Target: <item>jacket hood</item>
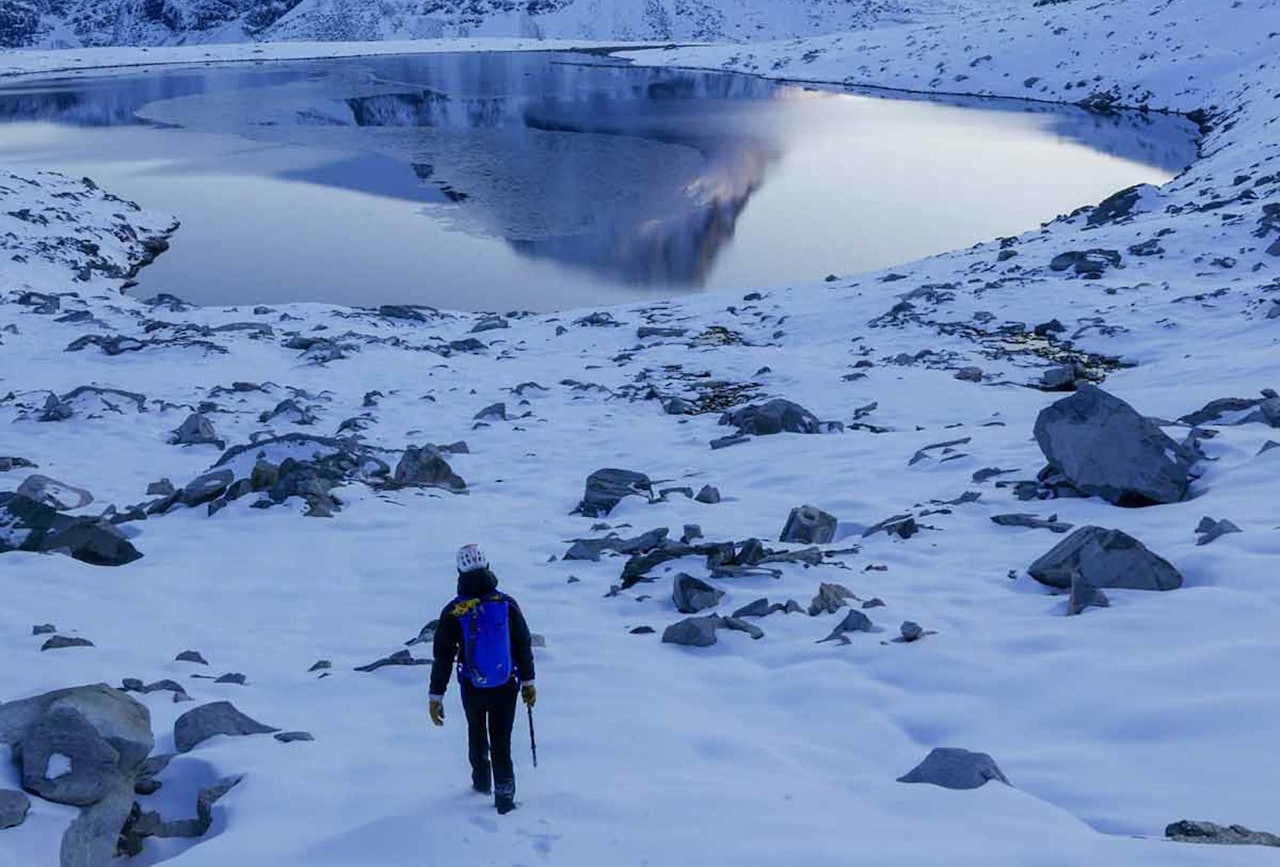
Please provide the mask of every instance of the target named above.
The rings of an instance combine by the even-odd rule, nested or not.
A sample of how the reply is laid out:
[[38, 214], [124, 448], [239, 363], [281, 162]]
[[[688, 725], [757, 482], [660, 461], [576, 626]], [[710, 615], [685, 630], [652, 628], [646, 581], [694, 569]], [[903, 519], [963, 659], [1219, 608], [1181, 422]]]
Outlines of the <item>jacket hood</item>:
[[496, 576], [487, 568], [483, 568], [460, 573], [457, 582], [457, 596], [462, 597], [481, 597], [495, 590], [498, 584]]

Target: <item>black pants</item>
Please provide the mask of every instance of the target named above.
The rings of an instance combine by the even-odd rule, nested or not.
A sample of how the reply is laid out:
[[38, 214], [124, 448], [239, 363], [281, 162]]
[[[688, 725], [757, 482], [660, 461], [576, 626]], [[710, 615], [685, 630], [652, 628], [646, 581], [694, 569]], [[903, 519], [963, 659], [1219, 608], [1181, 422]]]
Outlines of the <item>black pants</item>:
[[462, 684], [462, 700], [468, 724], [469, 750], [473, 784], [478, 789], [488, 791], [492, 780], [494, 793], [499, 797], [514, 798], [515, 782], [511, 743], [519, 690], [517, 681], [514, 677], [504, 686], [493, 688], [479, 688], [466, 683]]

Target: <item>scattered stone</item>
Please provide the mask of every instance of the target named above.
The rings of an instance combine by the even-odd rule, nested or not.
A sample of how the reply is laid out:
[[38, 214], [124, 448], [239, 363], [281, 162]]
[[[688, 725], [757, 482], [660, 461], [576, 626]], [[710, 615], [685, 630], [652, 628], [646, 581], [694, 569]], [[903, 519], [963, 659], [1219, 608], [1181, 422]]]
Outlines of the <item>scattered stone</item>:
[[955, 371], [954, 378], [958, 380], [978, 383], [982, 381], [983, 377], [983, 372], [981, 368], [974, 366], [968, 366]]
[[216, 678], [214, 682], [218, 684], [228, 684], [243, 685], [246, 681], [246, 676], [241, 673], [227, 673]]
[[908, 643], [917, 641], [925, 634], [923, 628], [913, 621], [904, 621], [900, 627], [900, 632], [901, 640]]
[[909, 467], [929, 458], [929, 451], [940, 450], [945, 454], [952, 452], [954, 447], [967, 444], [972, 440], [969, 436], [957, 439], [927, 445], [918, 450], [908, 462]]
[[1078, 275], [1088, 278], [1097, 278], [1110, 267], [1120, 267], [1122, 258], [1118, 251], [1105, 249], [1093, 249], [1085, 251], [1069, 251], [1055, 256], [1050, 263], [1050, 270], [1060, 272], [1071, 269]]
[[705, 647], [714, 645], [717, 641], [715, 633], [721, 622], [721, 618], [714, 616], [690, 617], [669, 626], [664, 630], [662, 637], [662, 643], [671, 643], [684, 646]]
[[466, 490], [466, 482], [456, 473], [435, 446], [427, 445], [420, 448], [408, 446], [396, 467], [390, 483], [391, 487], [426, 487], [441, 488], [455, 492], [462, 492]]
[[264, 725], [243, 714], [228, 701], [220, 701], [199, 706], [181, 715], [174, 723], [174, 735], [175, 747], [179, 753], [187, 753], [206, 740], [217, 735], [240, 736], [265, 733], [276, 733], [279, 729]]
[[288, 732], [281, 732], [274, 734], [274, 738], [282, 743], [303, 742], [311, 742], [315, 740], [311, 733], [304, 731], [292, 731]]
[[734, 631], [739, 631], [748, 634], [752, 640], [759, 640], [763, 638], [764, 634], [763, 630], [756, 626], [734, 617], [726, 617], [720, 619], [720, 627]]
[[14, 790], [0, 789], [0, 830], [6, 830], [22, 825], [26, 818], [30, 808], [30, 800], [23, 792]]
[[635, 635], [641, 635], [654, 634], [656, 630], [651, 627], [646, 625], [641, 625], [630, 630], [630, 634]]
[[42, 652], [50, 650], [61, 649], [75, 647], [91, 647], [95, 645], [92, 642], [86, 639], [78, 637], [67, 637], [59, 635], [54, 635], [46, 640], [40, 648]]
[[322, 659], [312, 665], [308, 670], [309, 673], [324, 670], [328, 670], [332, 668], [332, 664], [330, 660]]
[[876, 533], [881, 532], [904, 539], [909, 539], [920, 530], [920, 526], [911, 515], [904, 514], [893, 516], [869, 528], [862, 534], [864, 538], [870, 537]]
[[1074, 391], [1078, 388], [1078, 384], [1086, 379], [1086, 370], [1080, 365], [1074, 362], [1068, 364], [1051, 367], [1043, 371], [1039, 380], [1034, 386], [1041, 390], [1053, 392], [1062, 391]]
[[509, 322], [501, 316], [488, 316], [480, 319], [470, 330], [471, 333], [482, 333], [487, 331], [505, 329], [510, 327]]
[[1017, 472], [1016, 468], [1007, 470], [993, 467], [981, 469], [973, 473], [971, 477], [972, 482], [976, 484], [980, 484], [992, 478]]
[[62, 515], [51, 506], [14, 493], [0, 493], [0, 553], [11, 551], [52, 552], [64, 553], [90, 565], [115, 566], [125, 565], [143, 556], [114, 525], [105, 519]]
[[186, 650], [175, 656], [175, 661], [184, 662], [191, 662], [206, 666], [209, 664], [199, 652], [194, 650]]
[[211, 420], [201, 413], [192, 413], [170, 436], [169, 443], [176, 445], [194, 445], [211, 444], [221, 450], [226, 448], [225, 441], [219, 437]]
[[683, 543], [688, 544], [703, 537], [703, 533], [699, 524], [684, 524], [681, 540]]
[[474, 420], [487, 422], [492, 421], [504, 421], [508, 419], [505, 402], [498, 402], [488, 406], [476, 413], [473, 417]]
[[878, 597], [873, 597], [873, 598], [862, 603], [861, 608], [865, 610], [880, 607], [885, 607], [886, 603]]
[[814, 597], [808, 609], [809, 616], [817, 616], [824, 613], [834, 613], [846, 604], [846, 600], [858, 598], [852, 592], [842, 585], [835, 583], [822, 582], [818, 594]]
[[851, 643], [847, 637], [847, 633], [856, 632], [870, 632], [872, 628], [872, 622], [865, 614], [858, 610], [851, 609], [841, 621], [826, 638], [820, 640], [816, 643], [823, 643], [834, 640], [839, 641], [842, 645]]
[[167, 478], [163, 478], [158, 481], [149, 484], [146, 492], [147, 496], [166, 497], [172, 496], [177, 492], [171, 481]]
[[1076, 531], [1034, 562], [1028, 569], [1030, 576], [1044, 585], [1064, 590], [1070, 589], [1075, 576], [1096, 588], [1166, 591], [1182, 587], [1183, 577], [1170, 563], [1152, 552], [1136, 539], [1118, 530], [1087, 526]]
[[683, 337], [687, 332], [687, 328], [674, 327], [640, 326], [637, 331], [637, 337], [642, 340], [653, 337], [676, 338]]
[[1208, 517], [1203, 517], [1195, 531], [1199, 536], [1196, 545], [1201, 546], [1206, 545], [1227, 534], [1243, 532], [1240, 528], [1227, 519], [1215, 520]]
[[837, 519], [832, 515], [814, 506], [806, 505], [792, 509], [780, 536], [780, 541], [787, 543], [812, 544], [822, 545], [833, 541], [837, 525]]
[[56, 633], [57, 630], [55, 625], [51, 624], [40, 624], [32, 626], [32, 636], [37, 636]]
[[0, 458], [0, 472], [8, 472], [16, 469], [31, 468], [35, 468], [36, 464], [23, 458], [17, 457], [5, 456]]
[[1058, 401], [1040, 412], [1034, 427], [1036, 440], [1054, 470], [1062, 474], [1075, 489], [1088, 496], [1096, 495], [1116, 505], [1133, 506], [1178, 502], [1187, 496], [1194, 453], [1167, 436], [1155, 422], [1142, 416], [1126, 403], [1094, 386], [1085, 384], [1073, 395]]
[[704, 485], [700, 491], [694, 497], [695, 501], [705, 504], [718, 504], [721, 500], [721, 495], [718, 489], [711, 485]]
[[164, 822], [158, 812], [150, 811], [145, 813], [135, 804], [120, 834], [120, 850], [123, 854], [132, 855], [141, 853], [143, 840], [148, 837], [188, 839], [199, 838], [208, 832], [213, 823], [212, 806], [235, 787], [244, 778], [238, 775], [223, 778], [213, 785], [202, 789], [198, 792], [196, 804], [196, 818]]
[[734, 434], [710, 440], [710, 449], [717, 450], [739, 444], [748, 442], [751, 438], [744, 434]]
[[785, 432], [812, 434], [821, 433], [822, 426], [816, 416], [802, 406], [787, 400], [779, 398], [758, 405], [754, 404], [732, 412], [725, 413], [720, 420], [720, 424], [736, 427], [740, 434], [769, 435]]
[[642, 495], [649, 499], [653, 498], [652, 483], [648, 476], [642, 473], [622, 469], [606, 468], [594, 472], [586, 479], [584, 497], [574, 512], [587, 517], [607, 517], [614, 507], [624, 498], [631, 495]]
[[1065, 533], [1075, 525], [1058, 521], [1055, 514], [1046, 519], [1042, 519], [1032, 514], [1015, 513], [995, 515], [990, 518], [993, 522], [1002, 526], [1016, 526], [1037, 529], [1047, 529], [1055, 533]]
[[414, 658], [406, 648], [395, 652], [390, 655], [363, 666], [356, 667], [354, 671], [365, 672], [371, 672], [386, 666], [415, 666], [431, 664], [431, 660]]
[[927, 783], [950, 789], [965, 790], [978, 788], [993, 780], [1009, 785], [1009, 782], [990, 755], [956, 748], [934, 748], [918, 766], [897, 781], [905, 783]]
[[602, 552], [607, 550], [630, 556], [648, 552], [663, 545], [669, 533], [668, 528], [660, 527], [635, 537], [625, 538], [612, 534], [602, 539], [576, 539], [564, 556], [564, 560], [578, 560], [599, 561]]
[[673, 601], [677, 610], [685, 614], [695, 614], [717, 606], [725, 594], [720, 590], [699, 579], [684, 573], [678, 573], [674, 579], [673, 592]]
[[1179, 842], [1205, 844], [1234, 845], [1255, 845], [1273, 847], [1280, 847], [1280, 835], [1253, 830], [1240, 825], [1224, 826], [1209, 822], [1183, 820], [1167, 825], [1165, 832], [1166, 838]]

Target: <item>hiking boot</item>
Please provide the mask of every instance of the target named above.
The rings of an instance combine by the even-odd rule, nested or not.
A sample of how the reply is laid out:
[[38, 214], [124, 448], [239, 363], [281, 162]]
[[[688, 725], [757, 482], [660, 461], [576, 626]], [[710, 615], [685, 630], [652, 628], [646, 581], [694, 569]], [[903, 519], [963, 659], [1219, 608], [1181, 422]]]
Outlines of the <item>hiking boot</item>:
[[499, 815], [504, 815], [516, 809], [516, 804], [512, 795], [498, 794], [495, 798], [495, 806]]
[[472, 787], [473, 791], [486, 796], [491, 794], [491, 788], [488, 784], [477, 782], [473, 782]]
[[482, 773], [473, 770], [472, 779], [472, 787], [474, 791], [488, 796], [492, 792], [491, 773], [488, 768], [485, 768]]

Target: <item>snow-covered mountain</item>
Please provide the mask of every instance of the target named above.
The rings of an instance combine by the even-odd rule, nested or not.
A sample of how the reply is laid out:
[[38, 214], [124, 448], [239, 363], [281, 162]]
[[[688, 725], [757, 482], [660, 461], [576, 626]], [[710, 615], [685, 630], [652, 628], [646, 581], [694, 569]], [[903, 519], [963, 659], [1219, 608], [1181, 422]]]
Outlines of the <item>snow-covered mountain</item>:
[[0, 6], [0, 47], [65, 47], [119, 45], [164, 45], [253, 41], [410, 39], [477, 36], [564, 37], [636, 41], [740, 41], [808, 36], [908, 19], [924, 8], [936, 8], [943, 0], [8, 0]]

